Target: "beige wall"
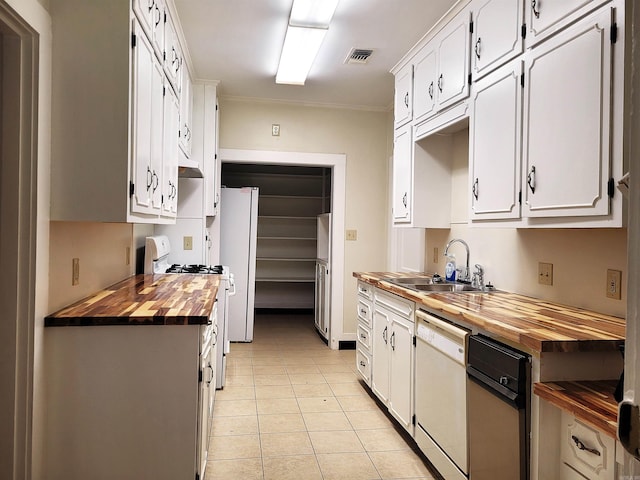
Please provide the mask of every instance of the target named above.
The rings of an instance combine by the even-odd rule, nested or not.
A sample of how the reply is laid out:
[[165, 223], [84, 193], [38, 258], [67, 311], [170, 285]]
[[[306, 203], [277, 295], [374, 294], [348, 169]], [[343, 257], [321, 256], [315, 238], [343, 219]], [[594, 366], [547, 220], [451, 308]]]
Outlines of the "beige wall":
[[[50, 233], [50, 244], [49, 311], [53, 312], [63, 307], [127, 277], [134, 273], [135, 259], [133, 244], [133, 224], [73, 222], [51, 222]], [[72, 258], [78, 258], [80, 262], [80, 280], [78, 285], [72, 286]], [[126, 252], [128, 246], [131, 250], [131, 258], [127, 265]]]
[[[626, 310], [626, 280], [627, 248], [626, 229], [527, 229], [471, 227], [467, 225], [468, 211], [468, 130], [455, 134], [455, 156], [453, 160], [452, 199], [452, 225], [450, 230], [426, 230], [426, 270], [444, 273], [444, 263], [441, 255], [448, 240], [452, 238], [462, 238], [469, 244], [471, 255], [470, 266], [480, 262], [485, 268], [485, 279], [490, 281], [499, 289], [531, 295], [539, 298], [624, 317]], [[614, 269], [623, 271], [622, 300], [612, 300], [605, 297], [606, 269]], [[538, 262], [553, 263], [553, 286], [540, 285], [537, 280]], [[464, 262], [464, 250], [459, 244], [454, 249], [458, 263]], [[437, 263], [433, 263], [433, 248], [438, 248], [440, 255]]]
[[[387, 188], [388, 180], [388, 158], [390, 147], [389, 113], [346, 109], [243, 101], [222, 98], [220, 102], [220, 148], [321, 153], [335, 153], [346, 154], [346, 204], [345, 229], [357, 229], [357, 241], [345, 242], [344, 300], [343, 333], [355, 333], [356, 326], [355, 309], [356, 284], [352, 271], [384, 269], [386, 265], [388, 202]], [[271, 126], [279, 123], [281, 131], [279, 138], [271, 136]]]

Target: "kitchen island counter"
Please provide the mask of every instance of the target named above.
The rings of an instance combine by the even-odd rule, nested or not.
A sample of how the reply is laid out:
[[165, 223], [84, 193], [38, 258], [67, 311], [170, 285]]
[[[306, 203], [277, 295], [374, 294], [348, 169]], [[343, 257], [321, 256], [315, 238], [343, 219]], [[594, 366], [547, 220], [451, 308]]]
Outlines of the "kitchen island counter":
[[483, 292], [447, 293], [424, 293], [387, 282], [384, 278], [397, 277], [414, 277], [419, 275], [388, 272], [353, 272], [354, 277], [369, 284], [416, 302], [419, 309], [421, 305], [434, 312], [462, 325], [480, 330], [538, 354], [542, 352], [570, 352], [614, 350], [625, 342], [625, 319], [512, 293], [499, 291]]
[[128, 278], [87, 297], [45, 317], [45, 327], [65, 326], [147, 325], [196, 325], [208, 323], [215, 303], [219, 282], [219, 275], [183, 274], [161, 274], [145, 275], [141, 274]]

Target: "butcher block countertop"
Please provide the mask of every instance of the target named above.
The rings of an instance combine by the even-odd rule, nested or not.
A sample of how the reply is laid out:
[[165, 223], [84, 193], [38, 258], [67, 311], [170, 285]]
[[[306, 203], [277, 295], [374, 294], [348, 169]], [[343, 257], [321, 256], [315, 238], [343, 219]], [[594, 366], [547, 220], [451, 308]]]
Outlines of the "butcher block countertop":
[[128, 278], [45, 317], [45, 327], [65, 326], [147, 325], [192, 325], [207, 324], [215, 303], [219, 281], [219, 275], [179, 274], [156, 274], [154, 275], [139, 275]]
[[599, 430], [611, 437], [616, 439], [617, 429], [617, 415], [618, 405], [613, 395], [618, 381], [612, 380], [602, 381], [581, 381], [577, 382], [567, 381], [534, 383], [534, 393], [556, 406], [569, 412], [577, 418]]
[[353, 276], [360, 280], [423, 305], [435, 313], [440, 314], [453, 321], [458, 321], [497, 336], [526, 348], [534, 352], [571, 352], [609, 350], [616, 349], [625, 342], [625, 319], [563, 305], [513, 293], [498, 291], [475, 293], [421, 293], [384, 281], [386, 277], [415, 277], [420, 275], [385, 272], [354, 272]]

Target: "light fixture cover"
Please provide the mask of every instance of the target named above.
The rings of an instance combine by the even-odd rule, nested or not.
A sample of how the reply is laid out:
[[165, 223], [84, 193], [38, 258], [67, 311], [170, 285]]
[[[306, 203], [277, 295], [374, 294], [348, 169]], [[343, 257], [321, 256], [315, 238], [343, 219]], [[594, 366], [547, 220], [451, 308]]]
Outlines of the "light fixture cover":
[[290, 25], [287, 29], [277, 74], [276, 77], [276, 83], [283, 84], [304, 85], [307, 76], [323, 41], [327, 31], [327, 28], [316, 28], [296, 27]]
[[337, 6], [339, 0], [294, 0], [290, 18], [289, 24], [295, 26], [300, 26], [328, 28]]

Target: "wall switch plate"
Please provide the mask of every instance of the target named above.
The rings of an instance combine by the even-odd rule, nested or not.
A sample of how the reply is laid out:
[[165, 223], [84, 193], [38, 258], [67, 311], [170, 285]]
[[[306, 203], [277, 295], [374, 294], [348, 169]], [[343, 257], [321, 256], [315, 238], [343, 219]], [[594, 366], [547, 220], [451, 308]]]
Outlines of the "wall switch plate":
[[278, 124], [272, 124], [272, 136], [279, 136], [280, 134], [280, 125]]
[[357, 240], [357, 230], [346, 230], [346, 240], [349, 241], [353, 241]]
[[545, 285], [553, 285], [553, 264], [547, 263], [539, 262], [538, 267], [538, 283]]
[[607, 271], [606, 298], [621, 300], [621, 283], [622, 271], [609, 269]]
[[184, 236], [183, 239], [183, 249], [186, 250], [192, 250], [193, 248], [193, 237], [191, 236]]
[[78, 285], [79, 283], [79, 258], [73, 258], [72, 261], [72, 286]]

